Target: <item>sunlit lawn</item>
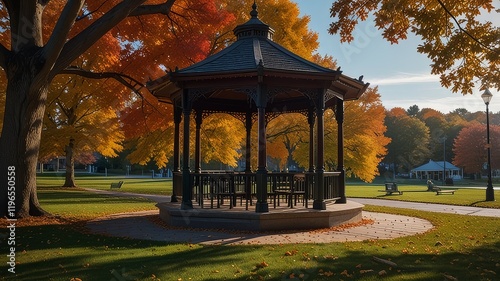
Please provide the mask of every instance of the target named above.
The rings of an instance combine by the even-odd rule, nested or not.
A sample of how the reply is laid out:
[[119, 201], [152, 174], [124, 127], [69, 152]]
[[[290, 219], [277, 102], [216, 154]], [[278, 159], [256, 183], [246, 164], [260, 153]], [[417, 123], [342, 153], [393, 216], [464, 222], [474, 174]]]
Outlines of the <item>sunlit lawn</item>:
[[[347, 182], [346, 195], [349, 197], [374, 198], [395, 200], [446, 204], [483, 207], [496, 208], [500, 208], [500, 200], [489, 202], [485, 202], [485, 189], [476, 189], [464, 188], [460, 185], [447, 187], [448, 188], [457, 190], [454, 195], [445, 194], [437, 196], [435, 192], [428, 192], [425, 183], [415, 184], [416, 183], [402, 184], [398, 184], [398, 188], [403, 191], [403, 195], [396, 195], [386, 196], [384, 192], [378, 191], [384, 189], [383, 183], [377, 184], [369, 184], [353, 183]], [[106, 177], [101, 175], [76, 174], [76, 183], [79, 187], [106, 190], [110, 190], [110, 184], [113, 182], [124, 181], [124, 185], [119, 189], [114, 189], [112, 191], [150, 194], [167, 195], [171, 195], [172, 191], [172, 180], [164, 178], [154, 178], [147, 177], [137, 178], [121, 176], [110, 176]], [[64, 178], [63, 174], [48, 173], [37, 176], [38, 187], [60, 187], [64, 182]], [[495, 190], [495, 198], [500, 198], [500, 190]], [[483, 183], [471, 183], [479, 186]]]
[[[111, 183], [116, 183], [120, 181], [124, 181], [124, 183], [120, 189], [113, 189], [113, 191], [124, 192], [149, 194], [170, 195], [172, 192], [172, 180], [165, 178], [138, 177], [130, 176], [109, 176], [86, 174], [76, 174], [75, 178], [75, 182], [78, 187], [85, 188], [90, 188], [106, 190], [110, 190]], [[59, 174], [53, 173], [37, 174], [37, 187], [61, 187], [64, 183], [64, 174], [60, 173]]]
[[436, 195], [436, 192], [428, 192], [425, 185], [398, 184], [398, 190], [404, 191], [402, 195], [392, 194], [394, 195], [388, 195], [384, 192], [380, 192], [380, 190], [384, 190], [384, 185], [352, 184], [348, 184], [346, 188], [346, 197], [374, 198], [395, 200], [446, 204], [483, 207], [496, 208], [500, 208], [500, 191], [496, 189], [495, 194], [496, 201], [485, 202], [486, 193], [484, 189], [478, 189], [464, 188], [460, 186], [450, 186], [445, 188], [457, 190], [454, 194], [448, 194]]
[[[10, 275], [4, 265], [0, 280], [145, 280], [349, 280], [448, 280], [452, 277], [462, 280], [495, 280], [500, 272], [500, 238], [498, 234], [500, 219], [443, 214], [368, 206], [366, 210], [417, 216], [431, 221], [436, 227], [428, 233], [414, 236], [389, 240], [374, 240], [359, 242], [320, 244], [251, 245], [241, 246], [206, 246], [187, 243], [175, 244], [108, 237], [87, 233], [82, 221], [106, 213], [139, 210], [154, 205], [143, 200], [105, 197], [82, 190], [41, 188], [39, 194], [41, 203], [44, 208], [72, 221], [61, 224], [51, 224], [35, 226], [22, 226], [22, 220], [16, 230], [17, 275]], [[374, 262], [374, 256], [390, 260], [399, 266], [394, 267]]]
[[78, 218], [79, 220], [92, 219], [98, 217], [116, 213], [149, 210], [157, 209], [154, 204], [149, 200], [141, 198], [133, 198], [106, 196], [97, 196], [94, 194], [78, 188], [47, 188], [41, 187], [37, 190], [43, 209], [54, 215], [70, 218]]

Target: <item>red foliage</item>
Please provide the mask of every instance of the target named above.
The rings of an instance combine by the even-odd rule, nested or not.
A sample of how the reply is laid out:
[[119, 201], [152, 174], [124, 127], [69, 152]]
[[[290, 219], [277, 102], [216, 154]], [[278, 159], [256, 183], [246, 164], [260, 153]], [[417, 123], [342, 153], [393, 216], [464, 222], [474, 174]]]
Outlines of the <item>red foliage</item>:
[[[465, 172], [470, 173], [479, 173], [484, 170], [487, 159], [487, 143], [486, 136], [487, 138], [486, 126], [485, 124], [473, 123], [472, 124], [462, 129], [455, 140], [453, 150], [455, 154], [453, 164], [460, 167], [463, 167]], [[492, 169], [496, 169], [500, 168], [500, 146], [496, 145], [500, 140], [500, 126], [490, 125], [490, 135], [491, 157], [491, 161]]]

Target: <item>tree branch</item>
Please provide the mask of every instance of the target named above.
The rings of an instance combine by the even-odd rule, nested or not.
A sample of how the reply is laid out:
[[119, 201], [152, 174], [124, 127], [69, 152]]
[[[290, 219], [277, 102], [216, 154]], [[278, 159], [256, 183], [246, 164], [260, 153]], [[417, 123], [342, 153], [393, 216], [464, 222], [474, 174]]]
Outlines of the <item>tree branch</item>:
[[[71, 66], [59, 72], [59, 74], [69, 74], [78, 75], [86, 78], [95, 79], [101, 79], [110, 78], [114, 79], [133, 91], [140, 96], [143, 97], [142, 93], [140, 93], [140, 89], [144, 87], [142, 83], [135, 79], [127, 75], [114, 72], [100, 72], [100, 73], [88, 71], [79, 67]], [[139, 88], [136, 87], [139, 86]]]
[[105, 34], [125, 18], [136, 8], [146, 0], [131, 0], [127, 1], [123, 1], [112, 8], [101, 17], [95, 21], [65, 44], [49, 76], [50, 79], [58, 74], [67, 67], [77, 58], [89, 48]]
[[175, 0], [168, 0], [164, 3], [155, 5], [143, 5], [138, 7], [128, 15], [131, 16], [137, 16], [153, 14], [159, 14], [168, 15], [170, 12], [172, 7], [175, 2]]
[[458, 28], [468, 36], [474, 41], [484, 48], [493, 52], [495, 51], [481, 42], [462, 27], [458, 21], [455, 17], [447, 8], [441, 0], [437, 0], [440, 5], [445, 11], [454, 21], [458, 27]]
[[103, 1], [99, 7], [97, 9], [93, 11], [89, 11], [88, 13], [84, 14], [81, 15], [77, 17], [75, 21], [77, 21], [81, 20], [90, 16], [99, 10], [106, 2], [107, 1]]
[[4, 45], [0, 43], [0, 67], [4, 69], [6, 71], [7, 58], [9, 57], [10, 53], [10, 52]]
[[130, 0], [128, 1], [123, 1], [115, 6], [81, 32], [67, 42], [61, 52], [60, 56], [51, 72], [50, 78], [52, 78], [67, 67], [79, 56], [89, 48], [107, 32], [128, 16], [134, 16], [161, 13], [168, 13], [176, 0], [166, 0], [166, 3], [155, 5], [148, 5], [140, 6], [145, 0]]
[[68, 0], [68, 1], [63, 9], [59, 18], [53, 30], [49, 40], [43, 49], [43, 55], [45, 59], [45, 64], [41, 72], [49, 71], [55, 63], [66, 41], [66, 39], [79, 13], [82, 8], [85, 1], [83, 0]]
[[[11, 31], [11, 36], [12, 37], [13, 31], [12, 33], [13, 30], [17, 30], [18, 26], [19, 12], [20, 1], [2, 0], [9, 16], [9, 19]], [[11, 37], [11, 42], [11, 46], [13, 46], [13, 41]]]

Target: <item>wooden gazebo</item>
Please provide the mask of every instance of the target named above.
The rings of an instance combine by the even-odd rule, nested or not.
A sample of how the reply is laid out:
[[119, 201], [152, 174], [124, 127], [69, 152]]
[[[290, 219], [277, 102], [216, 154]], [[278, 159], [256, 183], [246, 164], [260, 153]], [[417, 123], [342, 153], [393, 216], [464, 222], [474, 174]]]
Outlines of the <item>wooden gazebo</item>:
[[[273, 41], [274, 30], [260, 20], [254, 3], [250, 20], [234, 29], [237, 41], [218, 53], [189, 67], [170, 72], [165, 76], [149, 83], [148, 88], [159, 100], [173, 105], [175, 129], [174, 144], [174, 195], [182, 195], [181, 209], [188, 210], [193, 208], [193, 190], [196, 180], [196, 175], [201, 175], [200, 130], [204, 116], [213, 113], [227, 113], [244, 122], [246, 129], [246, 185], [254, 185], [256, 198], [255, 211], [259, 213], [269, 212], [268, 201], [269, 184], [274, 174], [267, 171], [266, 136], [266, 121], [276, 115], [286, 113], [302, 113], [307, 116], [310, 127], [310, 156], [308, 176], [308, 183], [312, 189], [314, 209], [325, 210], [325, 200], [335, 199], [337, 203], [345, 203], [345, 180], [343, 162], [343, 109], [345, 101], [358, 99], [368, 87], [368, 83], [345, 76], [341, 71], [328, 69], [306, 60], [287, 50]], [[324, 172], [324, 110], [331, 107], [335, 111], [338, 128], [338, 164], [337, 171], [333, 173]], [[251, 127], [256, 120], [258, 128], [258, 167], [254, 174], [250, 169]], [[196, 120], [195, 165], [194, 172], [190, 168], [190, 144], [189, 140], [190, 130], [189, 121], [193, 114]], [[183, 125], [182, 168], [180, 158], [180, 122], [184, 119]], [[336, 187], [334, 191], [328, 190], [327, 185]], [[175, 190], [182, 190], [182, 194], [175, 194]]]

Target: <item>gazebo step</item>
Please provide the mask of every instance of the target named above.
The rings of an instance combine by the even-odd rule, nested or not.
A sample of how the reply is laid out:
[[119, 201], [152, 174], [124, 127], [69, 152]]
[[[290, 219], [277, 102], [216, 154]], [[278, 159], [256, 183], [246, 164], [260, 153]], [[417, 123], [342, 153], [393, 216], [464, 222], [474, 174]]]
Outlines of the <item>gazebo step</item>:
[[347, 223], [359, 222], [362, 218], [361, 214], [363, 205], [349, 201], [345, 204], [327, 204], [326, 210], [278, 208], [266, 213], [257, 213], [253, 211], [247, 211], [243, 209], [228, 209], [224, 208], [212, 209], [195, 208], [190, 210], [180, 210], [180, 203], [167, 202], [156, 204], [160, 211], [160, 216], [169, 226], [181, 227], [215, 229], [238, 230], [263, 231], [315, 229], [326, 228]]

